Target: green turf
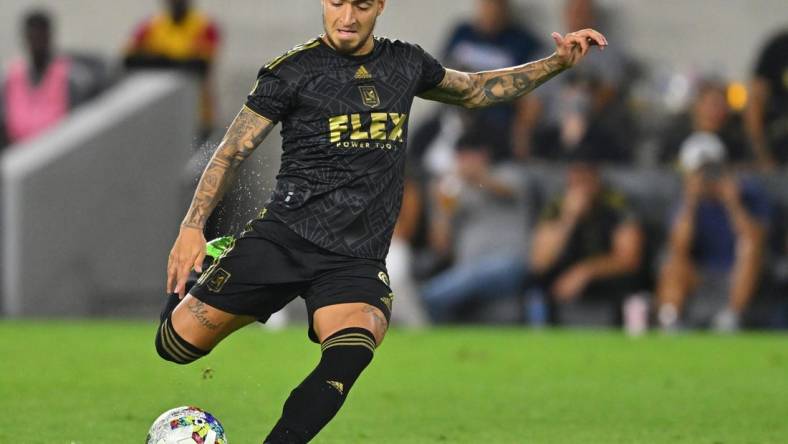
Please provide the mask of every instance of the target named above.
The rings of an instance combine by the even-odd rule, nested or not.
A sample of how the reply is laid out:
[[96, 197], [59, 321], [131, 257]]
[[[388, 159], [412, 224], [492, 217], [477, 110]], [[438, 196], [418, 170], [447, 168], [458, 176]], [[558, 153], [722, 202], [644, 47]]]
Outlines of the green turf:
[[[778, 335], [644, 337], [634, 341], [616, 333], [562, 332], [534, 332], [512, 329], [447, 329], [422, 332], [392, 331], [367, 372], [360, 378], [342, 411], [314, 442], [323, 443], [788, 443], [788, 336]], [[203, 361], [183, 368], [160, 361], [153, 350], [153, 324], [113, 322], [0, 322], [0, 443], [142, 443], [149, 425], [161, 411], [184, 404], [198, 405], [214, 413], [225, 424], [231, 444], [260, 443], [275, 420], [288, 393], [317, 362], [319, 349], [306, 340], [303, 328], [271, 333], [251, 326], [230, 338]], [[212, 369], [213, 378], [203, 378], [205, 368]]]

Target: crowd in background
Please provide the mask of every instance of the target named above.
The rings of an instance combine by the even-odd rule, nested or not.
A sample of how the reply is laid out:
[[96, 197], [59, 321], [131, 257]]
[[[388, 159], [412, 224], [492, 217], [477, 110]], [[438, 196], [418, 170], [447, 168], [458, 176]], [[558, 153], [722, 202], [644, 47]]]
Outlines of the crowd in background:
[[[766, 38], [748, 86], [741, 87], [712, 72], [693, 80], [683, 107], [677, 111], [649, 102], [647, 114], [635, 94], [637, 85], [648, 82], [648, 69], [633, 55], [611, 46], [604, 51], [594, 51], [579, 65], [512, 104], [472, 111], [442, 105], [428, 118], [412, 124], [404, 202], [387, 262], [396, 296], [394, 318], [401, 325], [478, 321], [527, 323], [533, 325], [654, 325], [667, 331], [703, 326], [729, 332], [744, 327], [788, 327], [788, 233], [784, 232], [788, 191], [779, 185], [788, 161], [788, 31]], [[0, 146], [7, 147], [30, 139], [63, 121], [70, 111], [110, 87], [117, 75], [109, 65], [90, 55], [59, 52], [55, 43], [55, 22], [46, 11], [31, 11], [21, 22], [27, 56], [11, 62], [4, 72], [0, 92]], [[167, 0], [163, 10], [132, 29], [122, 62], [124, 72], [141, 69], [175, 69], [197, 77], [201, 86], [200, 109], [195, 111], [203, 141], [217, 128], [213, 67], [221, 39], [217, 25], [188, 0]], [[475, 14], [452, 31], [439, 58], [448, 68], [479, 71], [521, 64], [548, 55], [553, 48], [516, 20], [508, 0], [477, 0]], [[565, 30], [600, 27], [603, 11], [591, 0], [565, 0], [562, 4]], [[658, 169], [659, 174], [644, 175], [643, 168]]]
[[212, 68], [220, 42], [219, 27], [207, 16], [194, 7], [191, 0], [165, 0], [163, 9], [132, 29], [124, 51], [120, 68], [95, 55], [61, 51], [56, 40], [57, 33], [55, 17], [44, 9], [30, 10], [21, 21], [20, 32], [24, 46], [24, 55], [10, 62], [0, 78], [0, 149], [29, 140], [59, 124], [72, 110], [106, 90], [122, 75], [136, 70], [155, 69], [172, 69], [198, 77], [201, 87], [200, 107], [196, 112], [199, 130], [198, 139], [207, 140], [215, 126], [215, 99], [212, 86]]
[[[713, 71], [693, 80], [683, 107], [676, 111], [654, 102], [645, 116], [633, 90], [649, 78], [636, 56], [612, 47], [591, 53], [582, 63], [514, 103], [478, 112], [443, 106], [411, 134], [408, 198], [409, 206], [399, 222], [409, 228], [398, 235], [388, 263], [397, 293], [422, 305], [430, 322], [501, 321], [565, 325], [654, 325], [666, 331], [702, 327], [731, 332], [743, 327], [785, 327], [788, 287], [784, 267], [788, 249], [782, 209], [788, 202], [785, 188], [771, 179], [783, 177], [788, 146], [788, 32], [768, 40], [754, 69], [750, 88], [734, 85]], [[516, 22], [507, 0], [478, 0], [474, 16], [454, 29], [440, 58], [448, 66], [473, 72], [515, 65], [548, 55], [552, 51], [525, 26]], [[598, 28], [603, 11], [591, 0], [567, 0], [563, 2], [564, 29]], [[422, 323], [422, 317], [401, 311], [402, 322]], [[661, 173], [644, 175], [644, 167]]]

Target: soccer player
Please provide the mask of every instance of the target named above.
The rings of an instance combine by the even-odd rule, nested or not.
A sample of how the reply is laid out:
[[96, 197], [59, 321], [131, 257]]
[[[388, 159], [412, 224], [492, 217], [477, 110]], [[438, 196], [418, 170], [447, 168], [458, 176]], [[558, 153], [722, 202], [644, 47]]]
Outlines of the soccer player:
[[[417, 45], [372, 36], [376, 21], [385, 9], [386, 0], [321, 0], [325, 33], [263, 66], [245, 103], [204, 171], [169, 258], [167, 288], [170, 295], [156, 339], [157, 350], [163, 358], [183, 365], [202, 357], [233, 331], [255, 321], [263, 322], [299, 295], [305, 300], [309, 315], [309, 338], [322, 344], [322, 356], [317, 366], [287, 398], [281, 416], [264, 443], [303, 443], [309, 441], [333, 418], [386, 333], [393, 298], [384, 261], [401, 202], [408, 118], [414, 96], [474, 109], [515, 100], [578, 62], [593, 45], [606, 46], [606, 38], [590, 28], [563, 36], [553, 33], [557, 51], [546, 59], [498, 71], [467, 73], [446, 69]], [[201, 273], [206, 245], [203, 230], [208, 217], [232, 181], [235, 171], [280, 121], [282, 125], [283, 145], [282, 162], [275, 189], [262, 212], [213, 264], [186, 295], [185, 286], [191, 269]]]

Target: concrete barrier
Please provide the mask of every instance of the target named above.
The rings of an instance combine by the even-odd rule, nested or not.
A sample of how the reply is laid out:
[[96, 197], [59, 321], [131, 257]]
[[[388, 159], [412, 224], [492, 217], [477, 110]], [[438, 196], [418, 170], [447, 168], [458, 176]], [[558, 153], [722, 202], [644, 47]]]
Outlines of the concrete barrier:
[[194, 110], [197, 105], [196, 84], [175, 74], [151, 73], [129, 77], [103, 96], [78, 111], [62, 125], [29, 143], [9, 149], [2, 160], [2, 199], [3, 211], [2, 262], [3, 314], [8, 317], [42, 316], [47, 317], [106, 315], [149, 315], [158, 309], [164, 290], [166, 257], [185, 207], [181, 172], [189, 157], [195, 129]]

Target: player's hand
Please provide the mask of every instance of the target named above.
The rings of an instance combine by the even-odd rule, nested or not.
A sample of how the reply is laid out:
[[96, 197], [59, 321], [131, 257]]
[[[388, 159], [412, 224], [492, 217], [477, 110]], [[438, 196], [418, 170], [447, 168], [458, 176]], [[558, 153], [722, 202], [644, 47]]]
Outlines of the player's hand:
[[593, 195], [578, 187], [574, 187], [569, 189], [564, 197], [561, 208], [561, 215], [563, 220], [568, 223], [573, 224], [577, 222], [580, 219], [590, 210], [593, 203]]
[[553, 286], [552, 291], [556, 298], [562, 302], [568, 302], [574, 300], [580, 296], [587, 286], [591, 277], [583, 266], [579, 265], [570, 269], [560, 276]]
[[591, 46], [598, 46], [603, 49], [609, 44], [604, 35], [592, 29], [585, 29], [573, 32], [563, 36], [557, 32], [551, 33], [556, 45], [556, 55], [563, 63], [567, 67], [572, 67], [582, 59], [588, 52]]
[[191, 269], [201, 273], [203, 261], [206, 255], [206, 240], [202, 230], [182, 226], [179, 234], [169, 255], [167, 271], [167, 284], [166, 288], [168, 294], [177, 293], [181, 299], [185, 296], [185, 288]]
[[727, 174], [718, 181], [716, 188], [716, 190], [720, 200], [727, 206], [734, 206], [740, 203], [740, 197], [741, 193], [739, 185], [734, 176]]
[[690, 173], [685, 177], [684, 190], [686, 202], [692, 207], [694, 208], [700, 200], [702, 198], [705, 187], [705, 180], [702, 174], [697, 172]]
[[457, 173], [465, 182], [474, 186], [482, 184], [489, 175], [489, 165], [485, 156], [487, 155], [477, 152], [464, 152], [456, 156], [457, 168]]

